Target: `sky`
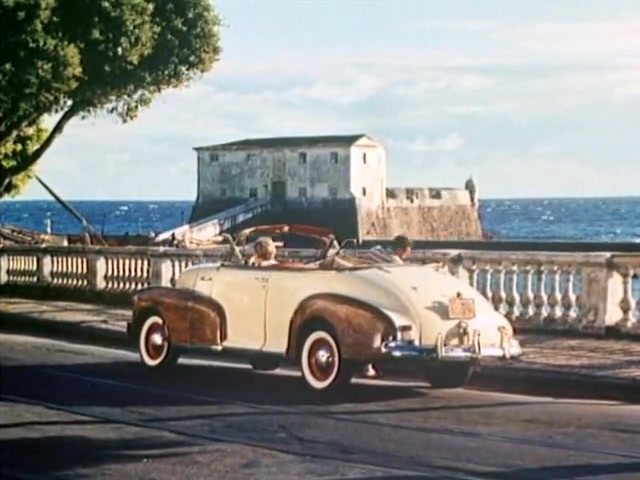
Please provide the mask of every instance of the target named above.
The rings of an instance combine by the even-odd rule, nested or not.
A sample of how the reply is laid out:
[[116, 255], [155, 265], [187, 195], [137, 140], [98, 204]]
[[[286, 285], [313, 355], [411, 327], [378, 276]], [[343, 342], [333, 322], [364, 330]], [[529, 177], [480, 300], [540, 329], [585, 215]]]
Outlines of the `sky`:
[[[73, 121], [40, 162], [39, 173], [65, 199], [195, 200], [196, 193], [196, 155], [192, 147], [260, 136], [366, 133], [383, 142], [388, 152], [389, 187], [462, 187], [469, 175], [474, 175], [481, 198], [619, 196], [640, 194], [640, 0], [489, 0], [220, 0], [214, 3], [225, 20], [222, 57], [214, 69], [189, 87], [164, 93], [134, 121], [125, 125], [108, 116]], [[19, 198], [51, 198], [35, 182]]]

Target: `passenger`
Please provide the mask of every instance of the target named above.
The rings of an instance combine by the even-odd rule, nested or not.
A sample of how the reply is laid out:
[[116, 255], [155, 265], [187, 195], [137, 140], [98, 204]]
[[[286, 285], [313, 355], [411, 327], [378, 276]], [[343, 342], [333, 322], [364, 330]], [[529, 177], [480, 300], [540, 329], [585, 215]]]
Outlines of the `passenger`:
[[393, 243], [393, 253], [391, 257], [392, 263], [399, 264], [403, 264], [405, 259], [410, 255], [412, 248], [412, 242], [407, 236], [403, 235], [399, 235], [394, 238]]
[[254, 243], [254, 255], [250, 261], [250, 265], [259, 267], [275, 265], [279, 263], [275, 258], [276, 254], [276, 247], [271, 237], [261, 237]]

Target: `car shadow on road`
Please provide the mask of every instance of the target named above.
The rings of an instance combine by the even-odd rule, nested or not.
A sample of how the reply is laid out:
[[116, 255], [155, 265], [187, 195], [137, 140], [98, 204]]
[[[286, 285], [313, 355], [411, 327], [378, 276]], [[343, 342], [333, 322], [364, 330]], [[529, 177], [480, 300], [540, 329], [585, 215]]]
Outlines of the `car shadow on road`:
[[[494, 400], [453, 403], [443, 400], [442, 393], [433, 390], [425, 383], [407, 383], [357, 382], [332, 394], [308, 391], [300, 375], [289, 373], [256, 372], [248, 368], [189, 364], [180, 364], [164, 370], [149, 370], [136, 361], [116, 361], [67, 364], [23, 365], [2, 365], [2, 392], [48, 399], [67, 406], [94, 406], [117, 407], [140, 406], [200, 406], [224, 403], [248, 404], [267, 407], [327, 407], [359, 405], [356, 410], [349, 410], [349, 415], [358, 415], [382, 413], [406, 413], [442, 410], [473, 409], [520, 406], [525, 402], [508, 400], [498, 402]], [[425, 399], [422, 403], [409, 402], [387, 408], [387, 403], [413, 399]], [[547, 400], [533, 400], [525, 403], [545, 403]]]
[[[26, 475], [55, 475], [79, 469], [92, 469], [102, 465], [127, 464], [136, 464], [185, 455], [184, 447], [193, 446], [193, 443], [174, 439], [142, 438], [96, 438], [80, 435], [45, 435], [37, 437], [7, 438], [0, 439], [0, 448], [3, 460], [0, 468], [3, 478], [30, 478]], [[91, 478], [96, 472], [87, 473], [85, 478]], [[82, 475], [76, 474], [73, 478], [82, 479]], [[175, 451], [181, 447], [182, 451]]]
[[246, 403], [268, 406], [291, 406], [377, 403], [428, 396], [424, 390], [410, 386], [396, 385], [376, 385], [356, 383], [334, 393], [319, 393], [308, 391], [299, 375], [260, 373], [245, 368], [182, 364], [160, 371], [148, 370], [137, 362], [107, 362], [74, 364], [2, 366], [2, 382], [3, 392], [21, 396], [38, 396], [69, 406], [89, 405], [114, 407], [147, 406], [214, 405], [218, 403]]

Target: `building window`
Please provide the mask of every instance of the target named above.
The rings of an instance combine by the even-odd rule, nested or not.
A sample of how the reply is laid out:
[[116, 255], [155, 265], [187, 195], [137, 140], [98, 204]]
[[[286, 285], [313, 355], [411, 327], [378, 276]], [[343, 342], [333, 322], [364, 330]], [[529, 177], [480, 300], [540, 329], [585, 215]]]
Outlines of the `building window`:
[[362, 195], [363, 197], [367, 195], [367, 191], [366, 187], [362, 187]]
[[330, 155], [330, 160], [332, 164], [338, 164], [338, 152], [331, 152]]
[[219, 157], [218, 153], [210, 152], [209, 155], [209, 161], [212, 163], [217, 162], [219, 161]]
[[362, 155], [363, 164], [367, 164], [367, 156], [365, 151]]
[[307, 188], [305, 187], [300, 187], [299, 189], [298, 196], [301, 198], [307, 198]]
[[253, 187], [249, 189], [249, 198], [257, 198], [258, 194], [258, 189]]
[[226, 197], [227, 195], [227, 190], [224, 188], [222, 188], [221, 191], [221, 195], [222, 197]]
[[299, 155], [299, 162], [302, 166], [303, 165], [307, 163], [307, 153], [305, 152], [300, 152]]
[[330, 197], [332, 198], [336, 198], [338, 195], [338, 189], [335, 187], [330, 187], [329, 192]]
[[431, 189], [430, 187], [429, 192], [429, 198], [432, 199], [442, 199], [442, 190], [438, 189]]

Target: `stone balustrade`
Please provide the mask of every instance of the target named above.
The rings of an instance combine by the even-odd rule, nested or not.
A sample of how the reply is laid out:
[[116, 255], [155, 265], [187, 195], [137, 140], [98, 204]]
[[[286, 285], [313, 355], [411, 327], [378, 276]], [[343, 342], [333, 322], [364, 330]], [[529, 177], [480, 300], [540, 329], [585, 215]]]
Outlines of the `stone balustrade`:
[[[475, 287], [521, 330], [562, 330], [603, 333], [611, 330], [628, 334], [640, 334], [640, 254], [515, 252], [421, 250], [412, 252], [411, 263], [444, 262], [452, 273]], [[26, 292], [39, 288], [59, 292], [91, 292], [99, 294], [118, 293], [128, 296], [135, 290], [151, 285], [174, 285], [182, 270], [193, 264], [219, 260], [228, 248], [214, 248], [205, 250], [135, 247], [114, 248], [69, 246], [57, 247], [8, 246], [0, 248], [0, 290]], [[282, 252], [284, 258], [302, 260], [314, 258], [318, 250], [287, 249]], [[366, 255], [366, 250], [348, 250], [349, 254]]]

